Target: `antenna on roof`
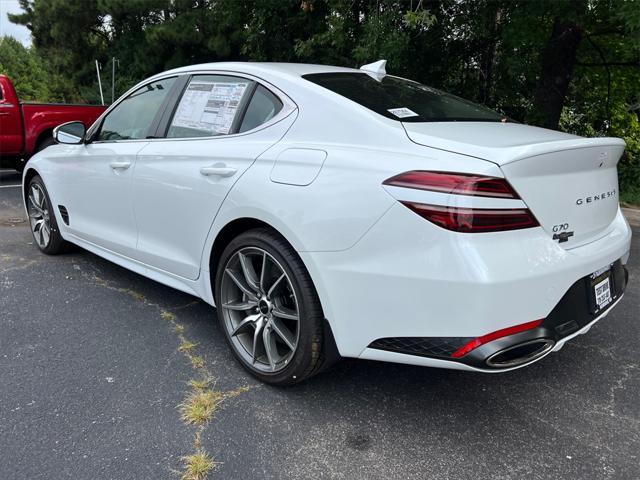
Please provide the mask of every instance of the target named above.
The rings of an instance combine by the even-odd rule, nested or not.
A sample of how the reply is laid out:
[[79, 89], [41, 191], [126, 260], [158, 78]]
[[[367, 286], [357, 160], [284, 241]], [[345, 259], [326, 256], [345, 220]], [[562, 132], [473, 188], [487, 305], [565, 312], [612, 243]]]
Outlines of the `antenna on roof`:
[[387, 61], [385, 60], [380, 60], [373, 63], [367, 64], [360, 67], [360, 70], [364, 71], [375, 79], [379, 81], [386, 75], [386, 69], [385, 69]]

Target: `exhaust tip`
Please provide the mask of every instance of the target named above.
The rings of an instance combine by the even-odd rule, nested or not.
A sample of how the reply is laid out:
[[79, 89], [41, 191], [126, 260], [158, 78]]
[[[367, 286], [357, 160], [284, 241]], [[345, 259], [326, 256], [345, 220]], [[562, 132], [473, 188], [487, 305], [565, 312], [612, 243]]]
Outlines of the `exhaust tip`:
[[486, 361], [487, 365], [493, 368], [509, 368], [526, 364], [534, 361], [549, 352], [555, 346], [555, 341], [550, 339], [537, 339], [517, 344], [497, 352], [488, 357]]

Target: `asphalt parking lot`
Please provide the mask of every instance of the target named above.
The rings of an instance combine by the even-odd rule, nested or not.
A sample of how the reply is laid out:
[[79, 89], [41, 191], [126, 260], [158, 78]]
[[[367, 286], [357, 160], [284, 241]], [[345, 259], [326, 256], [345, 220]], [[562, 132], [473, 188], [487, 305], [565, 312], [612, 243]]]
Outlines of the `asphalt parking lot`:
[[[259, 385], [234, 361], [214, 320], [214, 309], [197, 299], [146, 279], [80, 249], [58, 257], [42, 256], [33, 243], [22, 209], [18, 174], [7, 171], [0, 172], [0, 479], [114, 479], [179, 478], [182, 456], [192, 454], [199, 444], [219, 462], [209, 478], [464, 479], [636, 479], [640, 476], [640, 230], [636, 228], [630, 263], [630, 285], [620, 306], [586, 335], [576, 338], [561, 350], [528, 368], [499, 375], [484, 375], [361, 361], [346, 361], [302, 385], [284, 389]], [[190, 389], [188, 382], [204, 373], [212, 378], [212, 387], [224, 399], [211, 421], [202, 428], [183, 423], [179, 408]], [[185, 340], [196, 345], [184, 354]]]

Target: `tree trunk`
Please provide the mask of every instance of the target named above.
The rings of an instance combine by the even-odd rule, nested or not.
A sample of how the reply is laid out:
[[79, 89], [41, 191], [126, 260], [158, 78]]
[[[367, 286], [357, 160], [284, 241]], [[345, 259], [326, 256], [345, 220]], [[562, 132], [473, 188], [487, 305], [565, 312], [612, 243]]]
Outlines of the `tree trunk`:
[[502, 7], [496, 4], [495, 8], [487, 13], [486, 26], [488, 33], [483, 46], [482, 47], [480, 65], [481, 76], [479, 84], [479, 102], [486, 104], [491, 104], [493, 100], [494, 82], [493, 74], [497, 56], [499, 40], [500, 36], [498, 32], [502, 18]]
[[581, 41], [583, 32], [581, 27], [574, 22], [556, 17], [554, 23], [551, 35], [542, 53], [541, 73], [535, 93], [533, 109], [526, 120], [530, 123], [552, 129], [557, 129], [561, 113], [572, 77], [578, 48]]

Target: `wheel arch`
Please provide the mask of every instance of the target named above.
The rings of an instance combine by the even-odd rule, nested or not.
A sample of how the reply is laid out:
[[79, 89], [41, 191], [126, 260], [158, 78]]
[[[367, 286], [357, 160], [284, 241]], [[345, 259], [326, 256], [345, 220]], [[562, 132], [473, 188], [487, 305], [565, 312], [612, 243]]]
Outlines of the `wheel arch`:
[[35, 168], [31, 167], [27, 167], [27, 168], [23, 175], [23, 184], [22, 182], [23, 188], [23, 199], [26, 209], [27, 193], [29, 182], [37, 175], [39, 175], [39, 173]]
[[226, 224], [218, 233], [213, 243], [209, 256], [208, 262], [211, 279], [212, 296], [216, 297], [213, 293], [215, 283], [214, 278], [217, 270], [219, 258], [226, 247], [235, 237], [247, 231], [257, 228], [266, 228], [273, 231], [286, 240], [286, 239], [277, 229], [265, 222], [256, 218], [246, 217], [235, 219]]
[[32, 153], [33, 154], [37, 153], [39, 147], [46, 138], [49, 137], [53, 138], [53, 127], [49, 128], [45, 128], [38, 134]]

